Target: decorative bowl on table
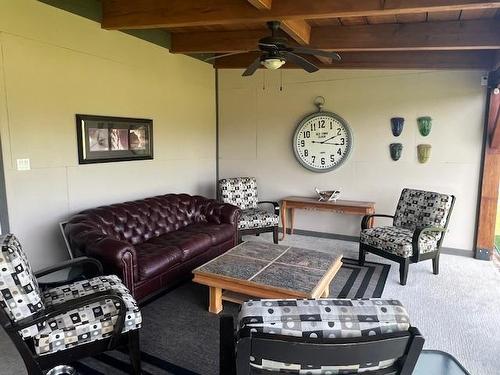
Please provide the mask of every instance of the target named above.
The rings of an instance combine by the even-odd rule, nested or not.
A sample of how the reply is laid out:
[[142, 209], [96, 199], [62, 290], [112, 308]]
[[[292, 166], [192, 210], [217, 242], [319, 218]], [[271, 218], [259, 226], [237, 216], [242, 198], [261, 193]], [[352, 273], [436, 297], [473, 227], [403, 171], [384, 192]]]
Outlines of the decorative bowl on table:
[[316, 193], [318, 194], [319, 200], [320, 201], [336, 201], [340, 196], [340, 191], [336, 190], [321, 190], [317, 188], [315, 188]]

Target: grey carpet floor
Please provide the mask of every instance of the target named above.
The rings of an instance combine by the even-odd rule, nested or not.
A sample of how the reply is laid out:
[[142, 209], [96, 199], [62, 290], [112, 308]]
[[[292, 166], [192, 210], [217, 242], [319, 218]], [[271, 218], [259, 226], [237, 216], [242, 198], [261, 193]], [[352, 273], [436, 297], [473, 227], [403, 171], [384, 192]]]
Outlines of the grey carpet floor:
[[[462, 256], [443, 254], [441, 258], [441, 268], [438, 276], [432, 274], [430, 261], [411, 265], [407, 285], [403, 287], [399, 283], [398, 267], [394, 263], [390, 271], [383, 296], [398, 299], [407, 307], [414, 326], [418, 327], [426, 338], [425, 348], [442, 350], [454, 355], [473, 375], [499, 374], [500, 360], [497, 352], [500, 348], [500, 272], [492, 262], [480, 261]], [[294, 235], [288, 237], [282, 244], [304, 247], [329, 252], [341, 251], [345, 257], [357, 258], [357, 243]], [[0, 329], [0, 354], [1, 374], [10, 375], [26, 373], [21, 359], [4, 333]], [[151, 340], [142, 343], [143, 348], [150, 353], [161, 349], [168, 341], [168, 337], [158, 336], [157, 341]], [[201, 347], [183, 355], [183, 363], [195, 363], [200, 360], [198, 354], [203, 351]], [[178, 319], [182, 319], [182, 314], [189, 314], [189, 310], [179, 305]], [[167, 311], [153, 311], [156, 315], [168, 319], [170, 315]], [[383, 259], [369, 254], [367, 260], [384, 263]], [[252, 240], [269, 241], [270, 237], [262, 235], [258, 237], [251, 237]], [[121, 372], [103, 368], [101, 371], [106, 374], [122, 374]], [[169, 374], [169, 372], [159, 372], [152, 368], [144, 368], [151, 373]], [[144, 309], [159, 309], [154, 303]], [[190, 334], [186, 334], [185, 340], [191, 340]], [[191, 330], [194, 335], [198, 327]], [[160, 318], [156, 324], [162, 324]]]

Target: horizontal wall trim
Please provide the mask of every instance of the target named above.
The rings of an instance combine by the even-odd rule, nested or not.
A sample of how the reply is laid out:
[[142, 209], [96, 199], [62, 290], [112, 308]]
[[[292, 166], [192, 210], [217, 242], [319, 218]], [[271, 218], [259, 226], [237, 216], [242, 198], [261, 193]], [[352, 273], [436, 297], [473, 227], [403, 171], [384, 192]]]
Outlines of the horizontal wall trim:
[[[298, 229], [294, 229], [294, 234], [302, 235], [307, 236], [313, 237], [347, 241], [355, 242], [359, 242], [359, 236], [354, 236], [332, 233], [321, 232], [306, 230]], [[444, 254], [456, 255], [468, 257], [473, 257], [473, 251], [471, 250], [455, 248], [447, 247], [441, 247], [441, 253]], [[291, 234], [289, 229], [287, 229], [287, 234]], [[283, 227], [280, 227], [281, 232]]]

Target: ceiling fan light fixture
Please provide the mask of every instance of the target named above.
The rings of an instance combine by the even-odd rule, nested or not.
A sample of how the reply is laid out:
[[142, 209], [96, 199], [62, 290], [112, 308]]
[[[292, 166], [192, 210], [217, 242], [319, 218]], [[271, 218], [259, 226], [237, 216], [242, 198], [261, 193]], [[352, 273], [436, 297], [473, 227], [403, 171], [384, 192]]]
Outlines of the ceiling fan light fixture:
[[278, 58], [267, 58], [269, 59], [262, 60], [261, 63], [263, 65], [268, 69], [270, 70], [274, 70], [278, 69], [285, 64], [286, 61], [284, 59]]

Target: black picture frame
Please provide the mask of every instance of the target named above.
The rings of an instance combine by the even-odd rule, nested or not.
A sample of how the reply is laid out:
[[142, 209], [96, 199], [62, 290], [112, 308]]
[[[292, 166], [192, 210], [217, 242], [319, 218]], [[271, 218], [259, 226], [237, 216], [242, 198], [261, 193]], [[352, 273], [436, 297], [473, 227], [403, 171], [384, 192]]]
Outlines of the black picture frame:
[[80, 114], [76, 114], [77, 139], [78, 147], [78, 159], [80, 164], [102, 163], [153, 159], [153, 121], [149, 119], [118, 117]]

